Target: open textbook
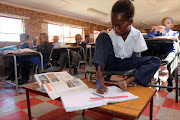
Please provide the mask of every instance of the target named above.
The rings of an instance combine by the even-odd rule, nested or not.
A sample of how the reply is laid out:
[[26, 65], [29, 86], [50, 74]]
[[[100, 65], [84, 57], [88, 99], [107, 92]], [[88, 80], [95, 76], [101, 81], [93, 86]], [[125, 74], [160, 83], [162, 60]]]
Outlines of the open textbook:
[[[128, 92], [124, 92], [119, 88], [115, 86], [110, 86], [109, 88], [108, 86], [109, 92], [108, 92], [104, 94], [98, 94], [95, 89], [91, 89], [83, 91], [78, 92], [70, 95], [63, 95], [61, 98], [63, 105], [66, 111], [66, 112], [70, 112], [75, 111], [97, 107], [101, 106], [106, 105], [109, 103], [114, 103], [126, 101], [137, 99], [139, 98], [139, 97], [132, 94]], [[99, 98], [97, 99], [91, 99], [93, 98]], [[98, 95], [91, 94], [94, 93]], [[97, 96], [99, 95], [103, 97], [101, 97]]]
[[61, 97], [63, 95], [70, 95], [74, 93], [81, 92], [79, 91], [84, 91], [89, 89], [85, 83], [79, 79], [77, 78], [72, 77], [69, 73], [65, 72], [48, 72], [50, 73], [36, 74], [34, 75], [36, 80], [40, 87], [41, 88], [45, 90], [51, 99], [55, 99]]

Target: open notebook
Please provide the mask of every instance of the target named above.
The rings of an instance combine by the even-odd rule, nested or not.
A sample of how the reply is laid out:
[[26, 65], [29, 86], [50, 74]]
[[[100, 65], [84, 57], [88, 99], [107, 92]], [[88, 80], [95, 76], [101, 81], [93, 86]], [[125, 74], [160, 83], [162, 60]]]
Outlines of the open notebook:
[[95, 93], [97, 94], [95, 89], [91, 89], [83, 91], [78, 92], [73, 94], [67, 95], [63, 95], [61, 98], [63, 105], [66, 111], [66, 112], [70, 112], [75, 111], [86, 109], [97, 107], [105, 105], [107, 105], [107, 103], [113, 103], [127, 101], [132, 100], [140, 98], [139, 97], [132, 94], [128, 92], [121, 92], [123, 91], [119, 88], [115, 86], [110, 86], [109, 88], [108, 86], [109, 92], [102, 95], [106, 98], [107, 97], [125, 96], [128, 96], [123, 98], [108, 99], [104, 99], [94, 100], [90, 98], [102, 98], [98, 96], [91, 93]]

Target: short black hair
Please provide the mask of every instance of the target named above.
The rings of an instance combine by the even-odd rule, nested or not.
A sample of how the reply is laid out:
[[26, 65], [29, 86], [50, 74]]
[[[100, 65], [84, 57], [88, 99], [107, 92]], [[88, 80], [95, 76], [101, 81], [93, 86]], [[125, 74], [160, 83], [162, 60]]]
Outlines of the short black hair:
[[29, 38], [29, 35], [24, 33], [21, 33], [23, 34], [19, 34], [21, 35], [19, 36], [24, 35], [26, 40], [30, 39]]
[[165, 17], [162, 21], [162, 22], [166, 19], [172, 20], [171, 21], [173, 24], [174, 22], [174, 20], [170, 17]]
[[119, 0], [113, 5], [111, 13], [111, 17], [113, 14], [122, 13], [123, 13], [126, 19], [130, 19], [130, 18], [134, 17], [135, 10], [134, 6], [131, 2], [130, 0]]

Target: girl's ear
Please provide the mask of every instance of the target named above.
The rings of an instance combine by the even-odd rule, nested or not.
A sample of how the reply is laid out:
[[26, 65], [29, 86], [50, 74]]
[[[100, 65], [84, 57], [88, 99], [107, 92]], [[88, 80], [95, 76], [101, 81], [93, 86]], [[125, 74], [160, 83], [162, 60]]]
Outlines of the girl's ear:
[[134, 18], [130, 18], [129, 21], [129, 25], [132, 25], [134, 20], [132, 19]]
[[173, 23], [171, 27], [172, 27], [173, 29], [174, 25]]

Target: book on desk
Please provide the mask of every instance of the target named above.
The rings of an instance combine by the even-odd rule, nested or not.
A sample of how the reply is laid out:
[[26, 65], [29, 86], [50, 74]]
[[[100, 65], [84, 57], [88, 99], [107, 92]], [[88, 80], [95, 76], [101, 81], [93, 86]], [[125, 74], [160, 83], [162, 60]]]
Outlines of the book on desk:
[[66, 72], [52, 72], [50, 73], [38, 74], [34, 75], [36, 80], [41, 88], [45, 90], [51, 99], [55, 99], [61, 97], [62, 102], [65, 110], [68, 112], [76, 111], [86, 109], [103, 106], [108, 104], [109, 103], [113, 103], [127, 101], [132, 100], [140, 98], [128, 92], [124, 92], [119, 88], [116, 86], [108, 86], [109, 92], [104, 94], [100, 94], [96, 93], [96, 89], [87, 88], [89, 87], [82, 81], [78, 78], [75, 78], [68, 73]]

